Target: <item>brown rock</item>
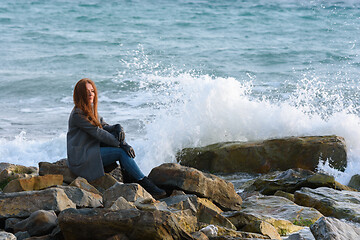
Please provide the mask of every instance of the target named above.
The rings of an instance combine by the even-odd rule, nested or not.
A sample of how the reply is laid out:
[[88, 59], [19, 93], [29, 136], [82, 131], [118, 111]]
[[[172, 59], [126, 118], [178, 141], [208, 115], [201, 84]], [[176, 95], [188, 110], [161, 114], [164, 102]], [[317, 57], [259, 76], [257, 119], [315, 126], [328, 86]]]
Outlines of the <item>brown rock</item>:
[[61, 185], [63, 181], [63, 176], [61, 175], [46, 175], [44, 176], [36, 176], [28, 178], [21, 178], [15, 179], [8, 183], [3, 190], [4, 193], [16, 192], [25, 191], [41, 190], [49, 187], [57, 185]]
[[87, 180], [86, 179], [81, 177], [77, 177], [74, 181], [70, 183], [70, 186], [73, 186], [95, 194], [101, 195], [101, 194], [96, 188], [89, 184]]
[[254, 221], [247, 225], [242, 229], [243, 231], [248, 232], [258, 233], [268, 237], [271, 239], [281, 239], [280, 235], [275, 227], [267, 222], [263, 221]]
[[183, 149], [177, 156], [177, 160], [183, 165], [214, 173], [223, 173], [246, 172], [264, 173], [276, 170], [286, 170], [292, 168], [301, 168], [314, 171], [318, 165], [320, 158], [323, 161], [330, 158], [330, 165], [339, 170], [345, 170], [347, 163], [346, 145], [344, 138], [336, 136], [310, 136], [306, 137], [294, 137], [253, 142], [234, 142], [218, 143], [204, 147]]
[[75, 180], [77, 176], [71, 172], [66, 163], [67, 159], [63, 159], [59, 161], [54, 163], [44, 162], [39, 162], [39, 175], [42, 176], [49, 174], [53, 174], [58, 175], [58, 174], [63, 175], [63, 181], [68, 184], [69, 184], [74, 180]]
[[360, 190], [360, 175], [358, 174], [356, 174], [352, 176], [350, 181], [348, 185], [348, 186], [357, 190]]
[[222, 208], [226, 210], [237, 210], [241, 209], [242, 198], [235, 192], [233, 184], [211, 174], [204, 173], [196, 169], [182, 166], [178, 164], [170, 163], [165, 163], [160, 166], [155, 168], [150, 172], [149, 177], [155, 184], [167, 189], [180, 189], [186, 192], [195, 194], [201, 197], [209, 198], [210, 199]]
[[93, 193], [94, 192], [89, 192], [79, 188], [71, 186], [58, 186], [55, 188], [59, 188], [63, 189], [68, 198], [74, 203], [77, 205], [75, 206], [79, 208], [88, 207], [92, 207], [94, 208], [99, 207], [103, 207], [103, 199], [101, 195]]
[[99, 192], [103, 193], [108, 189], [118, 182], [114, 177], [107, 173], [104, 176], [97, 179], [93, 181], [89, 182], [92, 186], [94, 186]]
[[31, 236], [39, 236], [43, 235], [50, 234], [52, 231], [57, 225], [57, 217], [54, 211], [53, 210], [49, 211], [42, 210], [38, 210], [38, 211], [33, 212], [28, 218], [14, 225], [14, 231], [16, 232], [23, 231], [27, 231], [30, 235]]

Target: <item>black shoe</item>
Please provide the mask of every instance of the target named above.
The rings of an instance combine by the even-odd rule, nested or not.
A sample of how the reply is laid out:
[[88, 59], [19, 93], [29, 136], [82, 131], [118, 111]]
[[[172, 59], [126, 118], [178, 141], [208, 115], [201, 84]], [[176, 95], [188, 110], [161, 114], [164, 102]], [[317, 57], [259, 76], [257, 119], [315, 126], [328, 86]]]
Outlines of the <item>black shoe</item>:
[[156, 199], [158, 199], [162, 198], [166, 196], [166, 192], [162, 189], [156, 186], [148, 177], [145, 177], [137, 182], [148, 192]]

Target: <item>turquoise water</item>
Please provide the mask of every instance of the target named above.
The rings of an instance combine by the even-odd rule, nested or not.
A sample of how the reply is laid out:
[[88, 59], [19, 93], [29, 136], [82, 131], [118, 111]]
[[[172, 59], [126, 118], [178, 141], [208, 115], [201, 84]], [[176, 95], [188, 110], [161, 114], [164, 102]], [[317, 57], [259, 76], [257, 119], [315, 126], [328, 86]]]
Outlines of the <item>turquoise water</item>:
[[276, 137], [333, 134], [344, 136], [348, 144], [349, 166], [345, 173], [339, 173], [325, 166], [320, 166], [344, 183], [360, 169], [359, 73], [360, 69], [359, 45], [360, 37], [360, 4], [356, 1], [291, 1], [276, 0], [210, 1], [71, 1], [61, 0], [47, 1], [3, 0], [0, 4], [0, 107], [3, 113], [0, 117], [0, 161], [36, 166], [39, 161], [55, 161], [66, 156], [65, 139], [68, 115], [72, 107], [72, 91], [76, 82], [83, 77], [89, 77], [96, 82], [100, 95], [99, 113], [110, 123], [120, 123], [125, 127], [128, 139], [138, 154], [136, 160], [146, 172], [160, 163], [174, 161], [175, 152], [184, 147], [204, 145], [220, 141], [239, 141], [258, 140]]

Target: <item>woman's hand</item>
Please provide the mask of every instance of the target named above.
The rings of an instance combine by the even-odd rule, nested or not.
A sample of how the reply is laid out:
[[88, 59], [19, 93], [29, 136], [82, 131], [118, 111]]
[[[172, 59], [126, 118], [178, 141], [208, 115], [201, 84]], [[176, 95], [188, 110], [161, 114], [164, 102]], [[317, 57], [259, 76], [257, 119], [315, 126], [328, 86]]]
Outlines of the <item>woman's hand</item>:
[[135, 158], [135, 152], [133, 148], [128, 144], [125, 142], [124, 142], [120, 144], [120, 146], [131, 158]]

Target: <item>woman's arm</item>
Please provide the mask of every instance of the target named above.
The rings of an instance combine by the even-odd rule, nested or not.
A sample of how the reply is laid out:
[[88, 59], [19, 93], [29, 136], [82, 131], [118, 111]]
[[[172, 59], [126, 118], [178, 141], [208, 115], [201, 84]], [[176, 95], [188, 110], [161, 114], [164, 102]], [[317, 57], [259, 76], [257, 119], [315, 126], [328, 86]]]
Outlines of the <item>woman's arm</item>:
[[73, 124], [89, 134], [100, 141], [105, 143], [111, 146], [118, 147], [120, 143], [118, 139], [117, 139], [111, 134], [105, 130], [93, 125], [86, 119], [85, 115], [84, 115], [79, 112], [75, 111], [73, 114]]

